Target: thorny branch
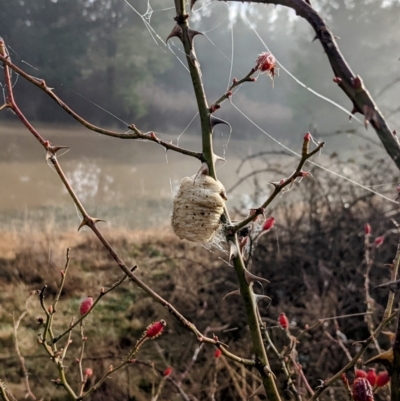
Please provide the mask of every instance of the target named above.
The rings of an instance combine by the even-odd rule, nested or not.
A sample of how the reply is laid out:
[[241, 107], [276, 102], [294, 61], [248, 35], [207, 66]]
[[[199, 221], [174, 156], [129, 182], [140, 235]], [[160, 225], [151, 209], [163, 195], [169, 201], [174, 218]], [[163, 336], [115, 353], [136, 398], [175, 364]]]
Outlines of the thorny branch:
[[[364, 124], [366, 128], [370, 123], [376, 132], [385, 149], [396, 165], [400, 170], [400, 145], [387, 124], [385, 119], [359, 76], [354, 74], [341, 53], [337, 44], [334, 36], [322, 18], [312, 6], [312, 5], [303, 0], [243, 0], [249, 3], [256, 3], [282, 5], [293, 9], [301, 17], [307, 20], [314, 30], [324, 49], [334, 73], [334, 80], [338, 85], [342, 89], [353, 104], [352, 114], [358, 112], [364, 115]], [[221, 1], [244, 1], [242, 0], [218, 0]]]
[[[120, 133], [115, 131], [104, 129], [88, 122], [75, 112], [54, 93], [53, 89], [47, 86], [46, 82], [42, 79], [38, 79], [28, 74], [16, 65], [12, 63], [8, 55], [4, 54], [5, 51], [4, 42], [2, 42], [3, 50], [0, 55], [0, 61], [1, 61], [10, 68], [25, 79], [43, 91], [48, 95], [65, 111], [86, 128], [100, 134], [116, 138], [125, 139], [139, 139], [156, 143], [162, 146], [167, 150], [171, 150], [182, 154], [196, 158], [203, 162], [201, 153], [182, 148], [178, 146], [160, 139], [152, 132], [146, 133], [142, 133], [133, 123], [127, 127], [132, 133]], [[9, 107], [12, 108], [11, 103], [7, 102], [0, 109]]]
[[296, 169], [288, 178], [284, 179], [279, 182], [275, 183], [270, 183], [274, 186], [274, 190], [265, 202], [245, 219], [233, 225], [227, 227], [227, 231], [230, 232], [235, 233], [241, 229], [254, 220], [255, 220], [258, 215], [263, 214], [265, 209], [285, 187], [293, 185], [293, 184], [297, 178], [303, 178], [307, 177], [310, 173], [302, 171], [302, 167], [303, 167], [307, 160], [320, 151], [324, 145], [324, 142], [319, 143], [317, 147], [313, 151], [309, 151], [309, 145], [311, 138], [311, 134], [307, 133], [304, 138], [302, 156]]

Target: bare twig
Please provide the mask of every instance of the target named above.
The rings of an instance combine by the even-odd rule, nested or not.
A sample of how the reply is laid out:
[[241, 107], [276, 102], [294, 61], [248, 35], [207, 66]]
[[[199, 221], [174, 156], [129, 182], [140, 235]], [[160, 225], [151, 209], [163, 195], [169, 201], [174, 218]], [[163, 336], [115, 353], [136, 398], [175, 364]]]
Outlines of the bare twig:
[[[364, 318], [367, 324], [370, 335], [374, 330], [373, 316], [375, 300], [371, 297], [370, 292], [370, 281], [369, 277], [371, 268], [373, 264], [373, 257], [371, 257], [370, 233], [365, 233], [364, 249], [364, 253], [366, 269], [364, 283], [366, 309], [367, 312]], [[374, 344], [378, 352], [381, 353], [381, 349], [378, 342], [376, 338], [374, 338]]]
[[[14, 334], [14, 345], [15, 351], [17, 355], [23, 372], [26, 394], [26, 398], [30, 398], [36, 400], [37, 398], [33, 393], [30, 386], [29, 377], [29, 373], [26, 367], [25, 363], [25, 359], [22, 355], [19, 347], [18, 334], [18, 330], [21, 323], [24, 318], [28, 312], [28, 304], [30, 299], [33, 293], [29, 295], [29, 296], [25, 304], [25, 309], [16, 321], [13, 313], [12, 318], [13, 318]], [[0, 387], [2, 387], [1, 382]]]
[[272, 193], [264, 203], [245, 219], [231, 226], [227, 227], [227, 232], [235, 233], [255, 219], [258, 215], [263, 214], [265, 209], [286, 186], [292, 185], [297, 178], [304, 178], [304, 172], [302, 172], [302, 168], [308, 159], [320, 151], [324, 145], [324, 142], [319, 143], [317, 147], [311, 152], [308, 149], [310, 139], [304, 137], [302, 156], [295, 171], [287, 178], [283, 180], [278, 183], [271, 183], [274, 187], [274, 191]]
[[10, 397], [9, 399], [9, 395], [11, 396], [13, 401], [16, 399], [11, 395], [10, 394], [7, 389], [6, 385], [0, 380], [0, 398], [4, 401], [11, 401]]
[[229, 99], [232, 95], [231, 91], [245, 82], [252, 82], [255, 80], [250, 77], [257, 71], [257, 68], [255, 67], [250, 70], [250, 71], [245, 77], [239, 80], [235, 79], [224, 95], [223, 95], [210, 106], [210, 111], [212, 112], [218, 109], [219, 108], [221, 103], [227, 99]]
[[[121, 139], [140, 139], [153, 142], [159, 144], [167, 150], [171, 150], [182, 154], [196, 158], [202, 161], [202, 155], [201, 153], [182, 148], [171, 143], [163, 141], [156, 137], [154, 133], [143, 133], [132, 124], [127, 127], [133, 132], [129, 133], [119, 133], [115, 131], [104, 129], [88, 122], [66, 104], [53, 92], [52, 88], [48, 87], [45, 81], [31, 76], [11, 62], [8, 55], [0, 54], [0, 59], [3, 63], [34, 85], [42, 90], [54, 100], [57, 104], [77, 121], [88, 129], [103, 135]], [[11, 102], [8, 102], [0, 108], [0, 112], [4, 108], [12, 108], [16, 106], [11, 107]]]

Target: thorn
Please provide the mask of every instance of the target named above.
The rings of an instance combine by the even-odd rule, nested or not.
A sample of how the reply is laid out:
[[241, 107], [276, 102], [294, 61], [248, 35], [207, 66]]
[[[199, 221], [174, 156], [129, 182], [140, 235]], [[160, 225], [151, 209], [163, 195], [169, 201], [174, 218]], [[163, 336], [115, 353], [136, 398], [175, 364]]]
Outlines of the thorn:
[[262, 384], [248, 397], [248, 401], [249, 400], [255, 396], [258, 395], [262, 395], [266, 396], [266, 394], [263, 384]]
[[272, 371], [268, 366], [264, 366], [264, 368], [263, 369], [266, 374], [269, 375], [269, 374], [273, 376], [275, 380], [276, 378], [276, 377], [274, 373]]
[[183, 36], [183, 32], [181, 26], [177, 24], [176, 24], [167, 38], [165, 42], [167, 44], [170, 38], [171, 39], [173, 37], [177, 37], [182, 41]]
[[226, 159], [222, 157], [215, 154], [214, 153], [214, 157], [216, 161], [220, 161], [220, 160], [226, 163]]
[[193, 42], [193, 38], [197, 35], [202, 35], [203, 37], [203, 33], [196, 30], [190, 29], [189, 27], [188, 32], [188, 34], [191, 45]]
[[266, 279], [255, 275], [251, 273], [246, 269], [244, 270], [244, 274], [247, 284], [250, 285], [251, 285], [252, 282], [257, 282], [255, 281], [262, 282], [267, 283], [267, 284], [271, 283]]
[[194, 182], [199, 176], [200, 175], [209, 175], [209, 169], [207, 163], [203, 162], [200, 168], [195, 177]]
[[104, 222], [105, 224], [106, 220], [101, 219], [97, 218], [92, 218], [93, 223], [96, 224], [99, 222]]
[[390, 288], [388, 289], [392, 292], [395, 292], [400, 286], [400, 280], [395, 280], [397, 281], [392, 281], [381, 284], [377, 286], [373, 287], [373, 290], [381, 288]]
[[190, 6], [190, 10], [192, 10], [197, 0], [191, 0]]
[[83, 227], [88, 225], [87, 219], [85, 218], [84, 217], [80, 224], [78, 228], [78, 232], [80, 232], [80, 231]]
[[229, 263], [231, 263], [232, 258], [237, 258], [238, 256], [238, 250], [236, 244], [231, 241], [229, 241]]
[[235, 295], [239, 295], [240, 297], [240, 290], [238, 289], [236, 290], [235, 290], [226, 294], [222, 299], [225, 300], [228, 296]]
[[318, 36], [319, 35], [317, 35], [313, 38], [312, 43], [319, 39]]
[[272, 185], [276, 188], [280, 186], [282, 184], [279, 182], [266, 182], [271, 185]]
[[264, 299], [268, 299], [269, 301], [269, 305], [272, 301], [272, 300], [269, 296], [258, 294], [254, 294], [253, 292], [253, 298], [255, 301], [257, 305], [259, 301]]
[[64, 149], [69, 149], [67, 150], [71, 149], [67, 146], [53, 146], [48, 149], [55, 155], [59, 150]]
[[229, 126], [230, 129], [232, 129], [230, 124], [226, 121], [214, 116], [210, 116], [210, 121], [211, 129], [214, 130], [212, 129], [216, 126], [214, 125], [223, 124]]
[[[358, 107], [358, 106], [353, 103], [353, 107], [351, 111], [351, 113], [352, 115], [357, 113], [357, 112], [362, 114], [361, 110]], [[349, 120], [353, 119], [352, 118], [351, 114], [349, 117]]]

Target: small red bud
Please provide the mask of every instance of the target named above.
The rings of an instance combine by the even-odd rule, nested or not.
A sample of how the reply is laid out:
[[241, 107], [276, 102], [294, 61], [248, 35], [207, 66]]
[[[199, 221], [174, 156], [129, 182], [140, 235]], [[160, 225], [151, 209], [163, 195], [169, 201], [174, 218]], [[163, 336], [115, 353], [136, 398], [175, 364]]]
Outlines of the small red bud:
[[367, 378], [367, 374], [364, 370], [360, 369], [356, 369], [355, 372], [356, 379], [357, 378]]
[[163, 373], [163, 375], [167, 377], [168, 376], [170, 376], [173, 370], [172, 367], [168, 367], [168, 369], [167, 367]]
[[165, 320], [161, 320], [157, 322], [154, 322], [147, 327], [145, 335], [148, 338], [153, 339], [161, 335], [166, 325], [166, 324]]
[[263, 231], [268, 231], [274, 227], [275, 222], [275, 218], [274, 217], [270, 217], [266, 219], [263, 226]]
[[252, 82], [256, 82], [258, 80], [254, 77], [252, 77], [248, 79], [250, 80], [248, 81]]
[[261, 73], [266, 73], [272, 77], [272, 78], [277, 74], [276, 69], [277, 69], [276, 65], [276, 61], [275, 57], [271, 54], [267, 52], [262, 52], [262, 53], [258, 55], [258, 57], [256, 61], [256, 69], [261, 71]]
[[65, 277], [65, 271], [63, 270], [61, 270], [60, 273], [62, 277]]
[[311, 133], [309, 132], [307, 132], [304, 137], [305, 142], [306, 141], [310, 141], [311, 139]]
[[394, 129], [392, 133], [394, 137], [395, 136], [397, 135], [397, 131], [395, 130]]
[[88, 378], [90, 378], [93, 374], [93, 370], [90, 368], [86, 368], [84, 372], [84, 375]]
[[226, 95], [228, 98], [232, 96], [232, 91], [228, 91], [226, 94]]
[[383, 243], [385, 238], [383, 237], [385, 236], [380, 236], [374, 239], [376, 240], [374, 241], [376, 248], [379, 248]]
[[289, 321], [286, 315], [282, 312], [280, 315], [278, 320], [281, 327], [286, 330], [289, 326]]
[[334, 82], [338, 84], [340, 84], [342, 81], [343, 80], [339, 77], [335, 77], [333, 78], [333, 82]]
[[388, 372], [389, 371], [383, 371], [378, 374], [378, 375], [376, 383], [376, 387], [382, 387], [386, 385], [390, 380], [391, 378]]
[[84, 315], [89, 312], [93, 305], [94, 301], [92, 296], [88, 296], [86, 299], [81, 302], [79, 311], [81, 315]]
[[216, 349], [214, 354], [215, 358], [219, 358], [222, 354], [222, 351], [218, 348]]
[[365, 235], [370, 235], [372, 231], [370, 224], [366, 223], [364, 229], [365, 231]]
[[235, 78], [233, 78], [232, 82], [234, 83], [232, 84], [236, 84], [238, 81], [238, 80], [235, 76]]
[[367, 372], [367, 379], [371, 386], [374, 387], [377, 381], [377, 376], [376, 372], [374, 368], [369, 368]]
[[363, 378], [357, 378], [354, 382], [352, 387], [352, 391], [353, 401], [374, 401], [373, 393], [372, 388], [370, 384], [367, 379]]

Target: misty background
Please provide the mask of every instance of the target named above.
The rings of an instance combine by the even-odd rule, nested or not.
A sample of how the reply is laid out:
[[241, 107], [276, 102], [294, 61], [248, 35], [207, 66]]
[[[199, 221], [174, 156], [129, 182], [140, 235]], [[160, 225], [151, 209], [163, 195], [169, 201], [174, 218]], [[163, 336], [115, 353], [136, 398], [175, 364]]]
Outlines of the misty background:
[[[173, 28], [175, 12], [172, 0], [85, 0], [3, 0], [0, 9], [0, 34], [6, 42], [13, 62], [33, 76], [42, 79], [73, 109], [90, 122], [124, 132], [132, 122], [143, 131], [154, 130], [161, 138], [200, 151], [200, 128], [195, 99], [181, 43], [174, 37], [167, 48], [164, 41]], [[197, 57], [201, 65], [205, 89], [210, 104], [224, 93], [234, 77], [241, 79], [254, 66], [257, 55], [269, 48], [281, 67], [273, 85], [270, 77], [259, 75], [257, 82], [244, 84], [232, 99], [233, 105], [226, 101], [215, 115], [229, 122], [233, 130], [219, 124], [215, 130], [216, 152], [228, 161], [220, 164], [219, 177], [228, 189], [241, 177], [260, 167], [266, 160], [249, 162], [239, 173], [235, 170], [245, 156], [262, 151], [281, 151], [283, 147], [265, 133], [297, 152], [305, 132], [310, 131], [316, 139], [326, 140], [327, 144], [318, 162], [330, 168], [332, 154], [356, 164], [361, 151], [387, 158], [373, 130], [366, 131], [361, 123], [349, 117], [339, 106], [350, 112], [352, 104], [332, 80], [333, 73], [319, 41], [313, 42], [314, 32], [306, 21], [296, 16], [293, 11], [283, 7], [202, 1], [197, 2], [190, 19], [191, 26], [205, 34], [195, 38]], [[13, 78], [15, 95], [21, 109], [47, 139], [59, 145], [67, 145], [72, 149], [60, 159], [69, 178], [86, 205], [118, 224], [122, 222], [136, 226], [155, 225], [168, 219], [173, 195], [182, 177], [195, 174], [199, 167], [198, 162], [162, 149], [154, 144], [107, 138], [84, 129], [42, 92], [14, 74]], [[336, 36], [341, 51], [354, 72], [360, 75], [393, 129], [398, 128], [400, 117], [400, 36], [399, 31], [400, 1], [313, 0], [313, 4], [325, 19]], [[41, 220], [48, 218], [49, 207], [55, 212], [55, 220], [75, 225], [78, 220], [72, 203], [54, 173], [43, 165], [43, 151], [10, 111], [1, 111], [0, 116], [0, 181], [2, 188], [0, 207], [2, 222], [28, 222], [34, 214]], [[238, 187], [228, 197], [236, 205], [254, 206], [251, 200], [252, 182]], [[296, 162], [292, 157], [269, 156], [281, 164], [287, 163], [287, 175], [291, 174]], [[342, 174], [357, 179], [353, 165]], [[266, 175], [263, 179], [268, 192], [267, 180], [283, 178]], [[125, 216], [128, 205], [133, 210], [130, 217]], [[332, 100], [327, 102], [315, 93]]]

